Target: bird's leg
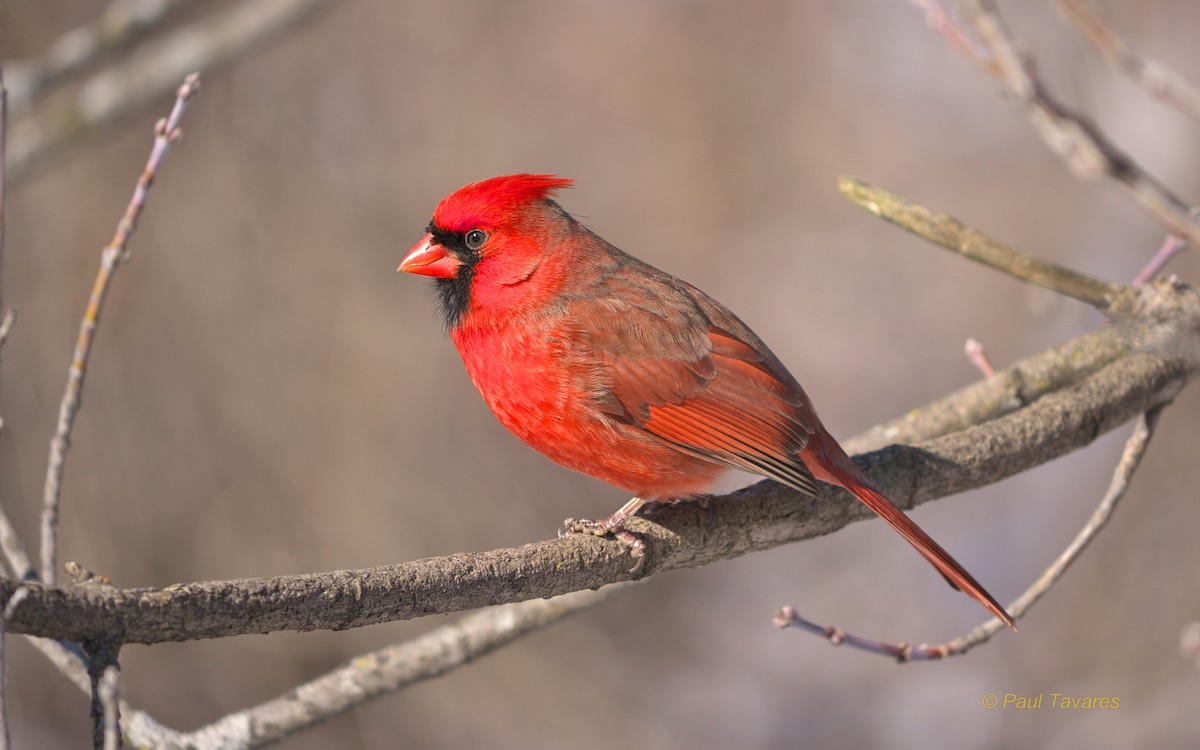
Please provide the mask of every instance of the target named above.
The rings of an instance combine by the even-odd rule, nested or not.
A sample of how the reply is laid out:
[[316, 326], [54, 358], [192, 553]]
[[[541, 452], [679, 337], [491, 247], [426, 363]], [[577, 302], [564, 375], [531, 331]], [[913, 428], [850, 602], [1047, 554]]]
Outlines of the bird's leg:
[[646, 501], [638, 497], [634, 497], [611, 515], [604, 519], [594, 520], [567, 518], [559, 528], [559, 537], [571, 534], [584, 533], [599, 536], [612, 535], [628, 547], [636, 562], [630, 573], [638, 573], [645, 565], [646, 543], [640, 536], [623, 528], [624, 524], [631, 518], [635, 516]]

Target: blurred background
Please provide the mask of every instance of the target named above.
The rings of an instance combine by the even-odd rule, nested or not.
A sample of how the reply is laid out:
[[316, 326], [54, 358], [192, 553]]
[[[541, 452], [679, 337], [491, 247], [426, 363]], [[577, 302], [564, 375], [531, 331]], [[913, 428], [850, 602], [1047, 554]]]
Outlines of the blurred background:
[[[358, 2], [328, 6], [230, 63], [207, 72], [149, 202], [101, 326], [66, 473], [60, 555], [128, 586], [353, 568], [522, 544], [551, 536], [563, 517], [606, 515], [626, 500], [617, 490], [553, 466], [500, 428], [472, 387], [436, 315], [428, 282], [394, 273], [442, 195], [471, 180], [518, 171], [551, 171], [579, 180], [561, 203], [614, 244], [703, 288], [745, 318], [804, 384], [833, 434], [846, 437], [977, 379], [961, 348], [968, 335], [979, 338], [998, 367], [1100, 325], [1092, 309], [1006, 279], [908, 236], [838, 197], [837, 176], [856, 176], [961, 219], [1012, 245], [1111, 280], [1130, 280], [1160, 245], [1165, 232], [1108, 185], [1074, 180], [992, 78], [967, 65], [910, 4], [888, 0], [828, 2]], [[1194, 745], [1199, 739], [1200, 671], [1180, 654], [1180, 630], [1200, 616], [1196, 430], [1200, 391], [1189, 388], [1168, 412], [1132, 489], [1109, 528], [1014, 634], [951, 662], [902, 666], [770, 625], [773, 609], [789, 602], [810, 618], [883, 640], [943, 641], [975, 626], [980, 609], [950, 590], [884, 523], [864, 523], [819, 540], [667, 576], [459, 670], [360, 709], [283, 744], [287, 749], [405, 747], [517, 748], [886, 746], [967, 748]], [[125, 205], [171, 95], [162, 95], [109, 126], [85, 130], [10, 189], [4, 295], [22, 317], [4, 352], [0, 496], [33, 549], [47, 452], [80, 316], [104, 245]], [[186, 730], [271, 697], [356, 655], [447, 622], [436, 618], [338, 633], [281, 634], [122, 650], [123, 696], [170, 726]], [[1128, 426], [1083, 451], [985, 490], [923, 506], [913, 515], [1004, 602], [1018, 595], [1064, 547], [1101, 497]], [[1192, 203], [1200, 200], [1200, 126], [1111, 72], [1051, 4], [1008, 3], [1002, 9], [1057, 95], [1090, 114], [1141, 163]], [[15, 746], [77, 748], [89, 741], [87, 701], [21, 639], [11, 639], [8, 676]], [[1109, 2], [1091, 5], [1143, 53], [1200, 82], [1199, 4], [1181, 1]], [[5, 4], [2, 30], [7, 60], [38, 59], [63, 32], [94, 21], [104, 5], [84, 0]], [[985, 711], [984, 694], [1119, 697], [1117, 711]], [[237, 3], [183, 3], [165, 31], [208, 22]], [[1188, 251], [1169, 268], [1187, 280], [1200, 278], [1197, 254]]]

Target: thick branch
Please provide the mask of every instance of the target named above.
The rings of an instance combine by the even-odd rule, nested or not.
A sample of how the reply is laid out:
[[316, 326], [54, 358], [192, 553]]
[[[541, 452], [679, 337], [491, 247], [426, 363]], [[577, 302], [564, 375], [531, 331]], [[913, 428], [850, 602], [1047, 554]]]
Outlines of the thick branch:
[[[619, 543], [593, 538], [574, 537], [475, 554], [461, 554], [363, 570], [178, 585], [160, 589], [122, 589], [94, 586], [47, 586], [25, 582], [30, 593], [9, 624], [10, 631], [78, 641], [107, 637], [126, 643], [154, 643], [286, 630], [342, 629], [562, 594], [626, 579], [630, 561]], [[860, 464], [902, 508], [988, 484], [1088, 444], [1101, 434], [1174, 397], [1191, 373], [1188, 361], [1148, 355], [1130, 346], [1114, 360], [1002, 417], [911, 446], [893, 446], [859, 458]], [[736, 493], [737, 502], [714, 502], [706, 512], [689, 503], [659, 510], [649, 520], [637, 519], [631, 527], [651, 540], [646, 574], [699, 565], [828, 533], [868, 515], [850, 496], [832, 490], [819, 500], [801, 497], [769, 481]], [[1146, 289], [1157, 293], [1156, 305], [1173, 306], [1194, 321], [1200, 304], [1193, 289], [1162, 283]], [[1072, 344], [1035, 356], [1040, 369], [1071, 368]], [[1121, 329], [1111, 328], [1092, 336], [1122, 341]], [[0, 599], [7, 600], [18, 584], [0, 581]], [[970, 411], [972, 406], [963, 402], [949, 412]]]

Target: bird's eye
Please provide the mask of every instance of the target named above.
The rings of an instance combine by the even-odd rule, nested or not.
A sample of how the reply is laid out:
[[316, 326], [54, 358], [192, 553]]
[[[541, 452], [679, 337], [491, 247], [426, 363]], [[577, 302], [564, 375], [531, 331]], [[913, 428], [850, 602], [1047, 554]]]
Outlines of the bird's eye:
[[485, 232], [479, 229], [472, 229], [465, 234], [465, 245], [471, 250], [479, 250], [486, 241], [488, 236]]

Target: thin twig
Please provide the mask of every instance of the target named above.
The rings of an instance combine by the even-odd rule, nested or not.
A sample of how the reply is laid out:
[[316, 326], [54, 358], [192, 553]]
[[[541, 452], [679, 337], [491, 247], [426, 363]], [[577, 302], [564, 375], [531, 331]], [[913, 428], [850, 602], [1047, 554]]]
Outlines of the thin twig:
[[[67, 680], [73, 684], [86, 696], [91, 696], [92, 686], [87, 657], [81, 648], [76, 644], [27, 635], [26, 642], [42, 654]], [[124, 700], [118, 700], [119, 715], [122, 722], [132, 721], [144, 728], [142, 732], [153, 732], [155, 737], [166, 737], [172, 732], [148, 715], [130, 706]], [[165, 745], [155, 742], [136, 742], [137, 747], [164, 747]]]
[[1200, 92], [1169, 67], [1155, 61], [1147, 60], [1115, 33], [1081, 0], [1058, 0], [1058, 5], [1113, 68], [1127, 75], [1150, 94], [1174, 106], [1183, 112], [1200, 120]]
[[823, 626], [812, 622], [800, 616], [791, 605], [778, 609], [773, 618], [774, 625], [780, 629], [797, 628], [826, 639], [834, 646], [846, 645], [854, 649], [882, 655], [904, 662], [925, 658], [907, 643], [892, 644], [860, 637], [835, 626]]
[[[1132, 282], [1135, 286], [1147, 283], [1152, 279], [1158, 276], [1174, 256], [1183, 250], [1187, 245], [1186, 238], [1176, 233], [1172, 233], [1167, 235], [1156, 254], [1137, 275]], [[1193, 217], [1200, 217], [1200, 209], [1193, 208], [1191, 212]]]
[[1013, 95], [1024, 104], [1030, 120], [1047, 145], [1062, 158], [1076, 175], [1085, 179], [1106, 176], [1125, 188], [1125, 194], [1148, 213], [1177, 233], [1186, 236], [1193, 245], [1200, 246], [1200, 224], [1191, 214], [1191, 207], [1119, 149], [1095, 124], [1064, 106], [1051, 97], [1035, 71], [1032, 60], [1018, 49], [1018, 44], [1005, 24], [993, 0], [968, 0], [968, 6], [972, 24], [990, 52], [994, 65], [988, 70], [999, 77]]
[[103, 750], [118, 750], [121, 746], [121, 732], [119, 724], [119, 672], [115, 666], [110, 665], [105, 669], [98, 688], [99, 698], [103, 708]]
[[17, 61], [11, 64], [12, 115], [18, 116], [28, 110], [38, 96], [83, 70], [107, 54], [125, 47], [163, 24], [171, 14], [193, 0], [114, 0], [92, 21], [66, 32], [50, 45], [43, 56], [37, 59]]
[[964, 344], [964, 353], [971, 362], [981, 373], [986, 378], [992, 378], [996, 373], [995, 369], [987, 355], [981, 342], [970, 336]]
[[92, 722], [92, 737], [94, 750], [103, 750], [106, 745], [106, 731], [108, 709], [104, 700], [104, 683], [110, 669], [119, 669], [118, 662], [120, 643], [109, 640], [84, 643], [87, 659], [87, 669], [90, 685], [90, 714]]
[[852, 178], [842, 177], [839, 181], [839, 191], [849, 200], [886, 220], [938, 245], [1025, 281], [1084, 302], [1104, 312], [1112, 312], [1119, 302], [1124, 302], [1132, 290], [1127, 286], [1101, 280], [1035, 257], [991, 239], [980, 231], [970, 228], [951, 216], [935, 213], [926, 207], [915, 204], [885, 190]]
[[[1016, 619], [1020, 619], [1051, 589], [1109, 521], [1116, 507], [1124, 496], [1150, 442], [1162, 410], [1159, 405], [1140, 417], [1115, 468], [1107, 491], [1089, 519], [1063, 551], [1032, 585], [1005, 609]], [[988, 641], [997, 633], [1007, 628], [1004, 622], [993, 617], [964, 635], [947, 642], [935, 645], [923, 644], [914, 647], [906, 643], [890, 644], [854, 636], [837, 628], [817, 625], [799, 616], [793, 607], [784, 607], [775, 613], [775, 624], [780, 628], [795, 627], [826, 637], [835, 645], [844, 644], [856, 649], [891, 657], [902, 663], [911, 661], [934, 660], [964, 654], [971, 649]]]
[[1144, 284], [1157, 277], [1173, 257], [1188, 246], [1186, 239], [1177, 234], [1168, 234], [1155, 255], [1135, 277], [1132, 283], [1136, 285]]
[[85, 374], [96, 330], [110, 286], [120, 263], [127, 259], [129, 239], [135, 230], [150, 188], [165, 155], [180, 135], [179, 123], [188, 102], [198, 89], [199, 75], [192, 73], [178, 89], [174, 106], [169, 116], [155, 124], [155, 140], [147, 164], [113, 238], [102, 252], [100, 268], [80, 326], [80, 331], [69, 370], [67, 384], [61, 404], [55, 433], [50, 444], [47, 473], [43, 496], [43, 506], [41, 530], [41, 576], [44, 583], [53, 584], [57, 578], [57, 531], [62, 480], [72, 427], [80, 407]]
[[[119, 723], [135, 747], [144, 748], [190, 748], [196, 750], [207, 748], [218, 750], [230, 746], [218, 743], [205, 745], [199, 742], [188, 744], [182, 741], [184, 734], [163, 725], [145, 712], [133, 707], [118, 697]], [[27, 641], [45, 656], [50, 663], [85, 695], [90, 695], [91, 683], [85, 658], [81, 652], [71, 650], [61, 642], [38, 637], [28, 636]]]

